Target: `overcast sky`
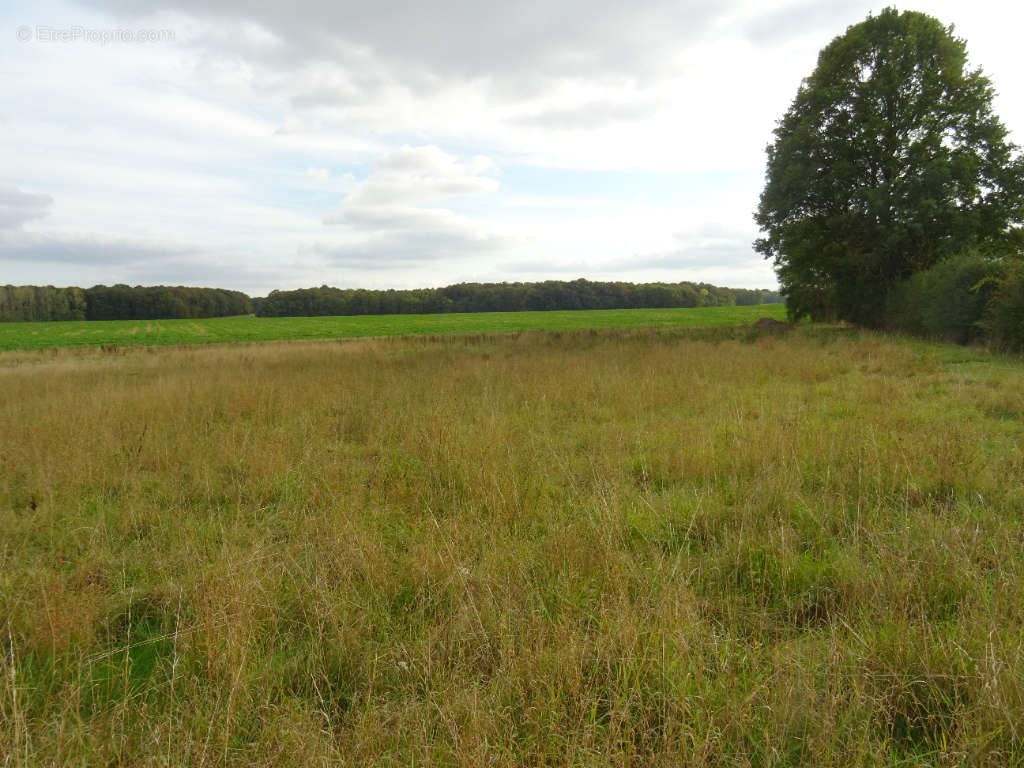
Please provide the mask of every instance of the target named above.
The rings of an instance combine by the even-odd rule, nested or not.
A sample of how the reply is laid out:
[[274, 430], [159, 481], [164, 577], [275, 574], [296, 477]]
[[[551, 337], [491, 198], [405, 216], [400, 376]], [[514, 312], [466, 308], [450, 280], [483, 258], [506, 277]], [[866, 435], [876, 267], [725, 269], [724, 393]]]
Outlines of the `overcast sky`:
[[[478, 0], [92, 0], [77, 2], [5, 2], [0, 13], [0, 283], [74, 285], [102, 283], [210, 285], [261, 295], [272, 289], [326, 284], [344, 287], [418, 287], [472, 281], [563, 279], [705, 281], [737, 287], [775, 287], [773, 269], [750, 249], [757, 232], [751, 216], [763, 183], [765, 145], [824, 44], [886, 3], [719, 0], [529, 0], [495, 3]], [[972, 65], [981, 66], [997, 88], [996, 109], [1017, 143], [1024, 143], [1024, 78], [1019, 41], [1024, 12], [1016, 3], [921, 1], [910, 8], [931, 13], [966, 38]]]

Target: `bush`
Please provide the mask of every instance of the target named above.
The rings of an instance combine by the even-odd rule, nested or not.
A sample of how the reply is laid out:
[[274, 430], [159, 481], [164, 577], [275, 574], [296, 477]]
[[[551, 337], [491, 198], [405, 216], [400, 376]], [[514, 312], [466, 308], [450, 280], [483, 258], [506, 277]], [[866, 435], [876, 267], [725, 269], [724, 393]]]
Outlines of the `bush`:
[[981, 322], [1004, 269], [1002, 262], [980, 255], [974, 251], [949, 257], [929, 269], [916, 273], [890, 292], [887, 303], [888, 325], [899, 330], [965, 344], [982, 338], [987, 333]]
[[996, 283], [994, 291], [981, 323], [983, 328], [997, 345], [1014, 350], [1024, 350], [1024, 264], [1018, 261], [1009, 264], [1000, 278]]

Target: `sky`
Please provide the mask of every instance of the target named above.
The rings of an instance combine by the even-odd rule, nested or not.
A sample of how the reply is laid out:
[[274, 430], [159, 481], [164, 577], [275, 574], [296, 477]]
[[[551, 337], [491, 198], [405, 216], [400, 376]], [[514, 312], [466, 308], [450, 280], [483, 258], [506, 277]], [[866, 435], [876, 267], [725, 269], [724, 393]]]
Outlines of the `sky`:
[[[545, 280], [703, 281], [734, 287], [777, 287], [772, 267], [751, 249], [758, 232], [752, 216], [764, 183], [765, 146], [824, 44], [889, 3], [749, 0], [433, 0], [86, 0], [79, 2], [5, 2], [0, 10], [0, 284], [177, 284], [223, 287], [263, 296], [271, 290], [314, 286], [412, 288], [456, 283]], [[1006, 2], [923, 0], [899, 9], [929, 12], [967, 40], [971, 66], [980, 66], [996, 87], [995, 109], [1018, 144], [1024, 144], [1024, 73], [1018, 49], [1024, 6]]]

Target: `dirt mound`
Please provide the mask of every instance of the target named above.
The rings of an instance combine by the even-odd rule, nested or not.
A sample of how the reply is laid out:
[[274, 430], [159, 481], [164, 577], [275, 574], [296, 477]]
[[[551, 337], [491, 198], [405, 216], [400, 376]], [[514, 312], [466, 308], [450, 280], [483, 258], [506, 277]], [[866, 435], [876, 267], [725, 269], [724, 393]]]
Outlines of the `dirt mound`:
[[763, 317], [755, 321], [753, 325], [759, 328], [783, 330], [787, 329], [790, 327], [788, 323], [768, 317]]

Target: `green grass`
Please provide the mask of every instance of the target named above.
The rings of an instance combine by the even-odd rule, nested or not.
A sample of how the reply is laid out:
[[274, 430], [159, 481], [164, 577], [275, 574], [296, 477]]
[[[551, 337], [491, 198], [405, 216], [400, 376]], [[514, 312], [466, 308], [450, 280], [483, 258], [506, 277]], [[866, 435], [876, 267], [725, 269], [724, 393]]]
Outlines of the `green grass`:
[[169, 345], [226, 342], [374, 337], [402, 335], [436, 335], [494, 333], [530, 330], [560, 330], [632, 327], [716, 326], [750, 323], [761, 317], [785, 318], [784, 305], [763, 305], [744, 307], [714, 307], [690, 309], [661, 309], [483, 313], [282, 318], [243, 317], [185, 320], [53, 322], [41, 323], [0, 323], [0, 350], [136, 345]]
[[800, 326], [783, 334], [734, 329], [606, 330], [317, 342], [0, 353], [0, 761], [6, 765], [681, 766], [1024, 766], [1024, 360], [849, 330]]

